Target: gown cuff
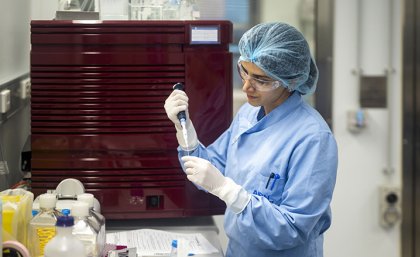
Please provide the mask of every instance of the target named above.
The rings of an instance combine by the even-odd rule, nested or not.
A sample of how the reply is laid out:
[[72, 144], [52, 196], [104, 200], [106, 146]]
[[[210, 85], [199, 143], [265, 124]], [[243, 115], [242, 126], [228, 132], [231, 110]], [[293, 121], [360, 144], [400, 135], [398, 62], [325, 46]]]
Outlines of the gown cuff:
[[233, 180], [227, 177], [226, 176], [224, 186], [220, 188], [220, 190], [217, 195], [217, 196], [225, 202], [228, 208], [230, 208], [234, 213], [238, 214], [242, 212], [246, 207], [251, 199], [251, 195], [241, 186], [236, 184]]

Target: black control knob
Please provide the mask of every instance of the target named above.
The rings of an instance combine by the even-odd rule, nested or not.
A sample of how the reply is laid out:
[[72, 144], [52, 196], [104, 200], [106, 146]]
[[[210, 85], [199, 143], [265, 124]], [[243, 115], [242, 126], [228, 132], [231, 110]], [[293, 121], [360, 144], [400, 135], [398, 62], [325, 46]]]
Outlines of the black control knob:
[[395, 204], [398, 200], [398, 197], [396, 193], [390, 192], [390, 193], [386, 195], [386, 199], [387, 203], [391, 204]]

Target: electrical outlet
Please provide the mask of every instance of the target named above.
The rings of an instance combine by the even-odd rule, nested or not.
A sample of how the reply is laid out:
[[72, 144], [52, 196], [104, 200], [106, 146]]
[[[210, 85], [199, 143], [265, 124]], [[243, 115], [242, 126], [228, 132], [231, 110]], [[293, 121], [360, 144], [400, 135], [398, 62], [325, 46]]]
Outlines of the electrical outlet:
[[385, 228], [389, 228], [393, 227], [398, 224], [401, 220], [402, 215], [401, 202], [401, 190], [397, 187], [392, 187], [382, 186], [378, 189], [380, 189], [380, 224]]
[[10, 91], [9, 89], [5, 89], [0, 92], [0, 113], [7, 113], [5, 112], [9, 111], [11, 105], [10, 98]]
[[25, 99], [30, 97], [31, 93], [31, 83], [30, 78], [26, 78], [20, 81], [19, 95], [21, 99]]

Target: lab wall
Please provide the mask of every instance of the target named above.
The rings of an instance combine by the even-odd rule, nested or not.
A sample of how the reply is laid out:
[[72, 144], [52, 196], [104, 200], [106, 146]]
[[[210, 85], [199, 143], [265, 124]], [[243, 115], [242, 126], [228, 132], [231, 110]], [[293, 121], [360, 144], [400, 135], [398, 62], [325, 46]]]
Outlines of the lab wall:
[[0, 85], [1, 85], [22, 75], [29, 72], [29, 50], [30, 46], [29, 41], [30, 36], [29, 32], [30, 12], [30, 0], [1, 0], [0, 17], [0, 35], [1, 39], [0, 48]]
[[21, 153], [30, 134], [30, 109], [29, 98], [21, 99], [21, 94], [20, 81], [29, 76], [30, 54], [30, 23], [31, 19], [53, 19], [58, 5], [58, 0], [1, 0], [0, 17], [0, 90], [10, 90], [11, 100], [11, 105], [10, 110], [5, 113], [0, 113], [0, 191], [12, 186], [21, 180], [24, 175], [21, 169]]
[[299, 7], [301, 0], [296, 1], [282, 0], [259, 0], [260, 8], [260, 18], [261, 22], [268, 22], [279, 21], [286, 22], [296, 27], [299, 27]]
[[[402, 36], [402, 0], [381, 0], [359, 1], [336, 0], [334, 15], [333, 90], [333, 127], [339, 149], [339, 164], [337, 182], [332, 205], [333, 221], [331, 229], [325, 235], [325, 257], [370, 257], [375, 256], [397, 257], [401, 256], [400, 225], [385, 228], [380, 225], [380, 186], [401, 188], [402, 164], [401, 159], [402, 147], [402, 107], [401, 96], [402, 84], [401, 80]], [[354, 134], [348, 130], [348, 111], [360, 109], [359, 92], [359, 77], [363, 75], [385, 75], [388, 79], [388, 100], [386, 108], [365, 108], [366, 126]]]
[[49, 20], [54, 18], [55, 17], [55, 13], [58, 8], [58, 4], [59, 0], [31, 0], [31, 19], [34, 20]]
[[27, 139], [30, 131], [29, 117], [30, 113], [29, 106], [29, 100], [18, 97], [19, 91], [20, 80], [29, 76], [29, 52], [30, 44], [29, 40], [30, 36], [29, 32], [30, 12], [30, 0], [1, 0], [0, 17], [0, 90], [10, 90], [10, 107], [9, 111], [0, 114], [0, 190], [3, 190], [20, 181], [23, 175], [20, 166], [20, 154]]

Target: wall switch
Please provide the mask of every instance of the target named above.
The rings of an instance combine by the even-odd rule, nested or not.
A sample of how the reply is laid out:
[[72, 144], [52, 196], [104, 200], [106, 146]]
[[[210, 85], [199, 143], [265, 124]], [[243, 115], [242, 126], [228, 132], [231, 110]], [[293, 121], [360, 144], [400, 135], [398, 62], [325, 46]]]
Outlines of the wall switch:
[[392, 187], [382, 186], [378, 189], [380, 189], [380, 225], [385, 228], [389, 228], [393, 227], [398, 224], [401, 220], [402, 216], [401, 201], [402, 203], [401, 196], [401, 190], [397, 187]]
[[30, 78], [26, 78], [20, 81], [19, 95], [21, 99], [25, 99], [29, 97], [30, 97], [31, 91], [31, 83]]
[[5, 89], [0, 92], [0, 113], [6, 113], [10, 108], [11, 104], [10, 95], [10, 91], [9, 89]]

